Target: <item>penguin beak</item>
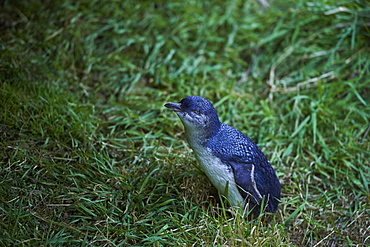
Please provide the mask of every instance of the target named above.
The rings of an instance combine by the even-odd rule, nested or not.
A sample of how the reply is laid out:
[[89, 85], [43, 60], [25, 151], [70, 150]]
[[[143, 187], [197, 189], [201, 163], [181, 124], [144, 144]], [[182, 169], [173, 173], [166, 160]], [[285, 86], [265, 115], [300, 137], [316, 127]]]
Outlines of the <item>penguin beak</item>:
[[166, 103], [164, 106], [176, 112], [183, 112], [183, 110], [181, 106], [181, 103]]

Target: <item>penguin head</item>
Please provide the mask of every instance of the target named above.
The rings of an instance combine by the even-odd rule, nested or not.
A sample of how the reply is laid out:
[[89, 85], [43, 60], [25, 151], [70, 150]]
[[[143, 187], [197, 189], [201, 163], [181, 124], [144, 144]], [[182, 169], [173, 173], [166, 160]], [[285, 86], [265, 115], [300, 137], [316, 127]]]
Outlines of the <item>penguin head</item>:
[[211, 102], [204, 98], [199, 96], [188, 96], [180, 101], [179, 103], [168, 103], [164, 106], [171, 109], [178, 115], [182, 122], [185, 128], [186, 132], [203, 132], [203, 134], [212, 135], [214, 131], [217, 131], [220, 126], [220, 122], [216, 111]]

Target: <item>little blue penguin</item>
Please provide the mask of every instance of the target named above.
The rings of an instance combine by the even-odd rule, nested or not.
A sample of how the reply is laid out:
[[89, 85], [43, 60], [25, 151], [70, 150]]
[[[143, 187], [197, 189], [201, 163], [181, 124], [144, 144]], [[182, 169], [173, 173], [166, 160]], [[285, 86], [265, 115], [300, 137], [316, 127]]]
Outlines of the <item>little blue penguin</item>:
[[274, 212], [277, 210], [280, 198], [280, 183], [270, 163], [263, 153], [251, 139], [238, 130], [220, 121], [217, 113], [211, 102], [204, 98], [199, 96], [189, 96], [176, 103], [166, 103], [165, 107], [173, 110], [181, 120], [184, 126], [186, 139], [193, 150], [198, 161], [201, 167], [211, 182], [218, 190], [221, 194], [225, 195], [231, 205], [240, 207], [246, 209], [254, 215], [258, 215], [261, 212]]

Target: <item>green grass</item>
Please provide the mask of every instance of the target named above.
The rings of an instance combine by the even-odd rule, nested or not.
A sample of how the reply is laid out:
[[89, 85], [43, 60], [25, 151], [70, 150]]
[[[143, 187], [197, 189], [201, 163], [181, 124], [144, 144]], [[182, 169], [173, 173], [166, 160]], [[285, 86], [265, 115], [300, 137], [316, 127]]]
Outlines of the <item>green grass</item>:
[[[366, 1], [270, 1], [270, 7], [264, 8], [256, 1], [96, 1], [4, 1], [0, 10], [0, 246], [144, 246], [370, 246], [370, 122], [370, 4]], [[189, 95], [201, 95], [213, 102], [222, 121], [241, 130], [252, 138], [270, 159], [282, 184], [282, 202], [279, 210], [268, 225], [262, 218], [248, 220], [233, 212], [198, 169], [196, 161], [184, 138], [183, 126], [174, 113], [163, 107], [166, 102], [176, 102]]]

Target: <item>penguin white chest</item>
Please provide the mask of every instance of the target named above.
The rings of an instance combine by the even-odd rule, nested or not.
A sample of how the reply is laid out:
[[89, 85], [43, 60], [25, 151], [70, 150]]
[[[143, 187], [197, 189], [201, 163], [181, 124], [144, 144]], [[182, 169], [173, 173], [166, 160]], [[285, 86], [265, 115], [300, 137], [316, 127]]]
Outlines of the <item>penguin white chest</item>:
[[210, 180], [213, 185], [217, 188], [219, 192], [227, 197], [230, 203], [234, 206], [244, 206], [244, 200], [239, 191], [235, 182], [234, 174], [232, 168], [225, 164], [217, 157], [213, 155], [212, 151], [208, 148], [197, 146], [192, 146], [194, 151], [197, 159], [202, 169]]

